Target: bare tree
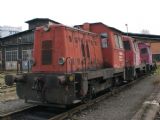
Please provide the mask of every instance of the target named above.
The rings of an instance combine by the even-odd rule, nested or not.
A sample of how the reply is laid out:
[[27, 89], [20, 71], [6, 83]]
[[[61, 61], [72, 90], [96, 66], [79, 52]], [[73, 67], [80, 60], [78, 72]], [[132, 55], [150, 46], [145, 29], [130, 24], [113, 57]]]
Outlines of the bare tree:
[[149, 30], [145, 29], [144, 29], [140, 31], [142, 32], [140, 33], [145, 34], [150, 34]]

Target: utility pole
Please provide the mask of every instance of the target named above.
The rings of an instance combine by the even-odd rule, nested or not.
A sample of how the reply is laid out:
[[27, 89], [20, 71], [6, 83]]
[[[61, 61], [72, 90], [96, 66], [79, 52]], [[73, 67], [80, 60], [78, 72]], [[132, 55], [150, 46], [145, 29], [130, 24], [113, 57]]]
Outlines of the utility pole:
[[127, 32], [127, 37], [128, 35], [128, 24], [125, 24]]

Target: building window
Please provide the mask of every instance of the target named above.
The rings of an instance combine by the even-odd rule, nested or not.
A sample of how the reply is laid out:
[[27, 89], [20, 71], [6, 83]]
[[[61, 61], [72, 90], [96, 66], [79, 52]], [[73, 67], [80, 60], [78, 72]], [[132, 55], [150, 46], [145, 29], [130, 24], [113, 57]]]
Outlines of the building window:
[[17, 61], [18, 57], [18, 50], [14, 50], [10, 51], [6, 51], [5, 54], [6, 52], [6, 61]]
[[22, 50], [22, 61], [27, 61], [31, 59], [32, 57], [32, 50], [30, 49], [26, 50]]
[[157, 62], [160, 62], [160, 54], [153, 54], [153, 60]]

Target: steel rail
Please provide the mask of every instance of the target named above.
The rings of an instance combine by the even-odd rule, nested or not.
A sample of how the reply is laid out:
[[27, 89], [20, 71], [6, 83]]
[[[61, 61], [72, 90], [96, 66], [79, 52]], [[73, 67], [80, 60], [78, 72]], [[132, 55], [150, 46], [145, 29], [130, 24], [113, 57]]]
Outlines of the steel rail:
[[[72, 117], [74, 114], [79, 112], [90, 107], [95, 104], [103, 100], [104, 100], [109, 97], [119, 93], [124, 90], [132, 86], [132, 85], [137, 83], [141, 80], [143, 80], [147, 76], [149, 75], [145, 75], [133, 81], [123, 85], [117, 88], [112, 89], [111, 91], [104, 94], [92, 100], [91, 100], [84, 104], [81, 104], [77, 106], [67, 110], [62, 110], [62, 112], [55, 109], [53, 110], [48, 110], [47, 111], [46, 106], [41, 106], [39, 109], [31, 110], [39, 106], [37, 106], [27, 107], [23, 109], [14, 111], [14, 112], [9, 113], [2, 116], [0, 116], [0, 119], [7, 120], [5, 119], [11, 118], [15, 115], [19, 114], [23, 114], [23, 120], [27, 119], [28, 120], [30, 119], [35, 120], [63, 120], [63, 119]], [[15, 119], [20, 120], [22, 120], [19, 118], [18, 117]], [[30, 112], [30, 113], [28, 112], [29, 110]], [[35, 115], [34, 113], [35, 111]]]

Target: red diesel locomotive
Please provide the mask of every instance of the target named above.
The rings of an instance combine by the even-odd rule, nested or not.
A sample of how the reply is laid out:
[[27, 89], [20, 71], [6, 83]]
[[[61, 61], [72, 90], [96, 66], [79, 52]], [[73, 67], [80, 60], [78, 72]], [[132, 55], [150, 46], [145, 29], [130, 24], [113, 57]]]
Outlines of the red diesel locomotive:
[[149, 44], [148, 46], [147, 43], [140, 42], [138, 45], [138, 46], [140, 50], [140, 54], [141, 62], [145, 64], [146, 65], [146, 69], [148, 72], [155, 68], [155, 65], [152, 60], [152, 54], [150, 48]]
[[94, 95], [99, 92], [121, 84], [125, 80], [125, 57], [122, 39], [122, 32], [114, 28], [108, 27], [102, 23], [88, 24], [88, 23], [81, 26], [77, 26], [82, 28], [81, 29], [73, 28], [62, 25], [53, 25], [46, 27], [40, 27], [35, 30], [35, 35], [33, 55], [33, 60], [32, 73], [28, 73], [18, 74], [16, 76], [10, 75], [6, 75], [5, 79], [7, 84], [11, 85], [16, 81], [17, 93], [18, 97], [28, 102], [35, 102], [41, 104], [54, 104], [67, 105], [74, 104], [83, 100], [90, 98]]
[[100, 22], [96, 23], [86, 23], [82, 25], [78, 25], [74, 26], [84, 30], [96, 33], [100, 36], [100, 40], [101, 44], [102, 53], [104, 64], [104, 68], [112, 68], [114, 70], [113, 73], [112, 73], [114, 77], [111, 79], [113, 79], [112, 82], [113, 86], [121, 84], [124, 81], [125, 77], [125, 60], [123, 44], [122, 39], [122, 35], [123, 33], [117, 29], [110, 27]]
[[[136, 77], [141, 75], [144, 72], [148, 72], [146, 71], [146, 67], [147, 67], [145, 63], [141, 61], [141, 55], [139, 45], [139, 41], [136, 41], [135, 39], [128, 36], [123, 36], [123, 40], [125, 52], [125, 63], [126, 73], [125, 71], [126, 75], [126, 79], [131, 80], [135, 79]], [[149, 54], [147, 54], [151, 56], [153, 55]], [[144, 42], [143, 44], [145, 44]]]

